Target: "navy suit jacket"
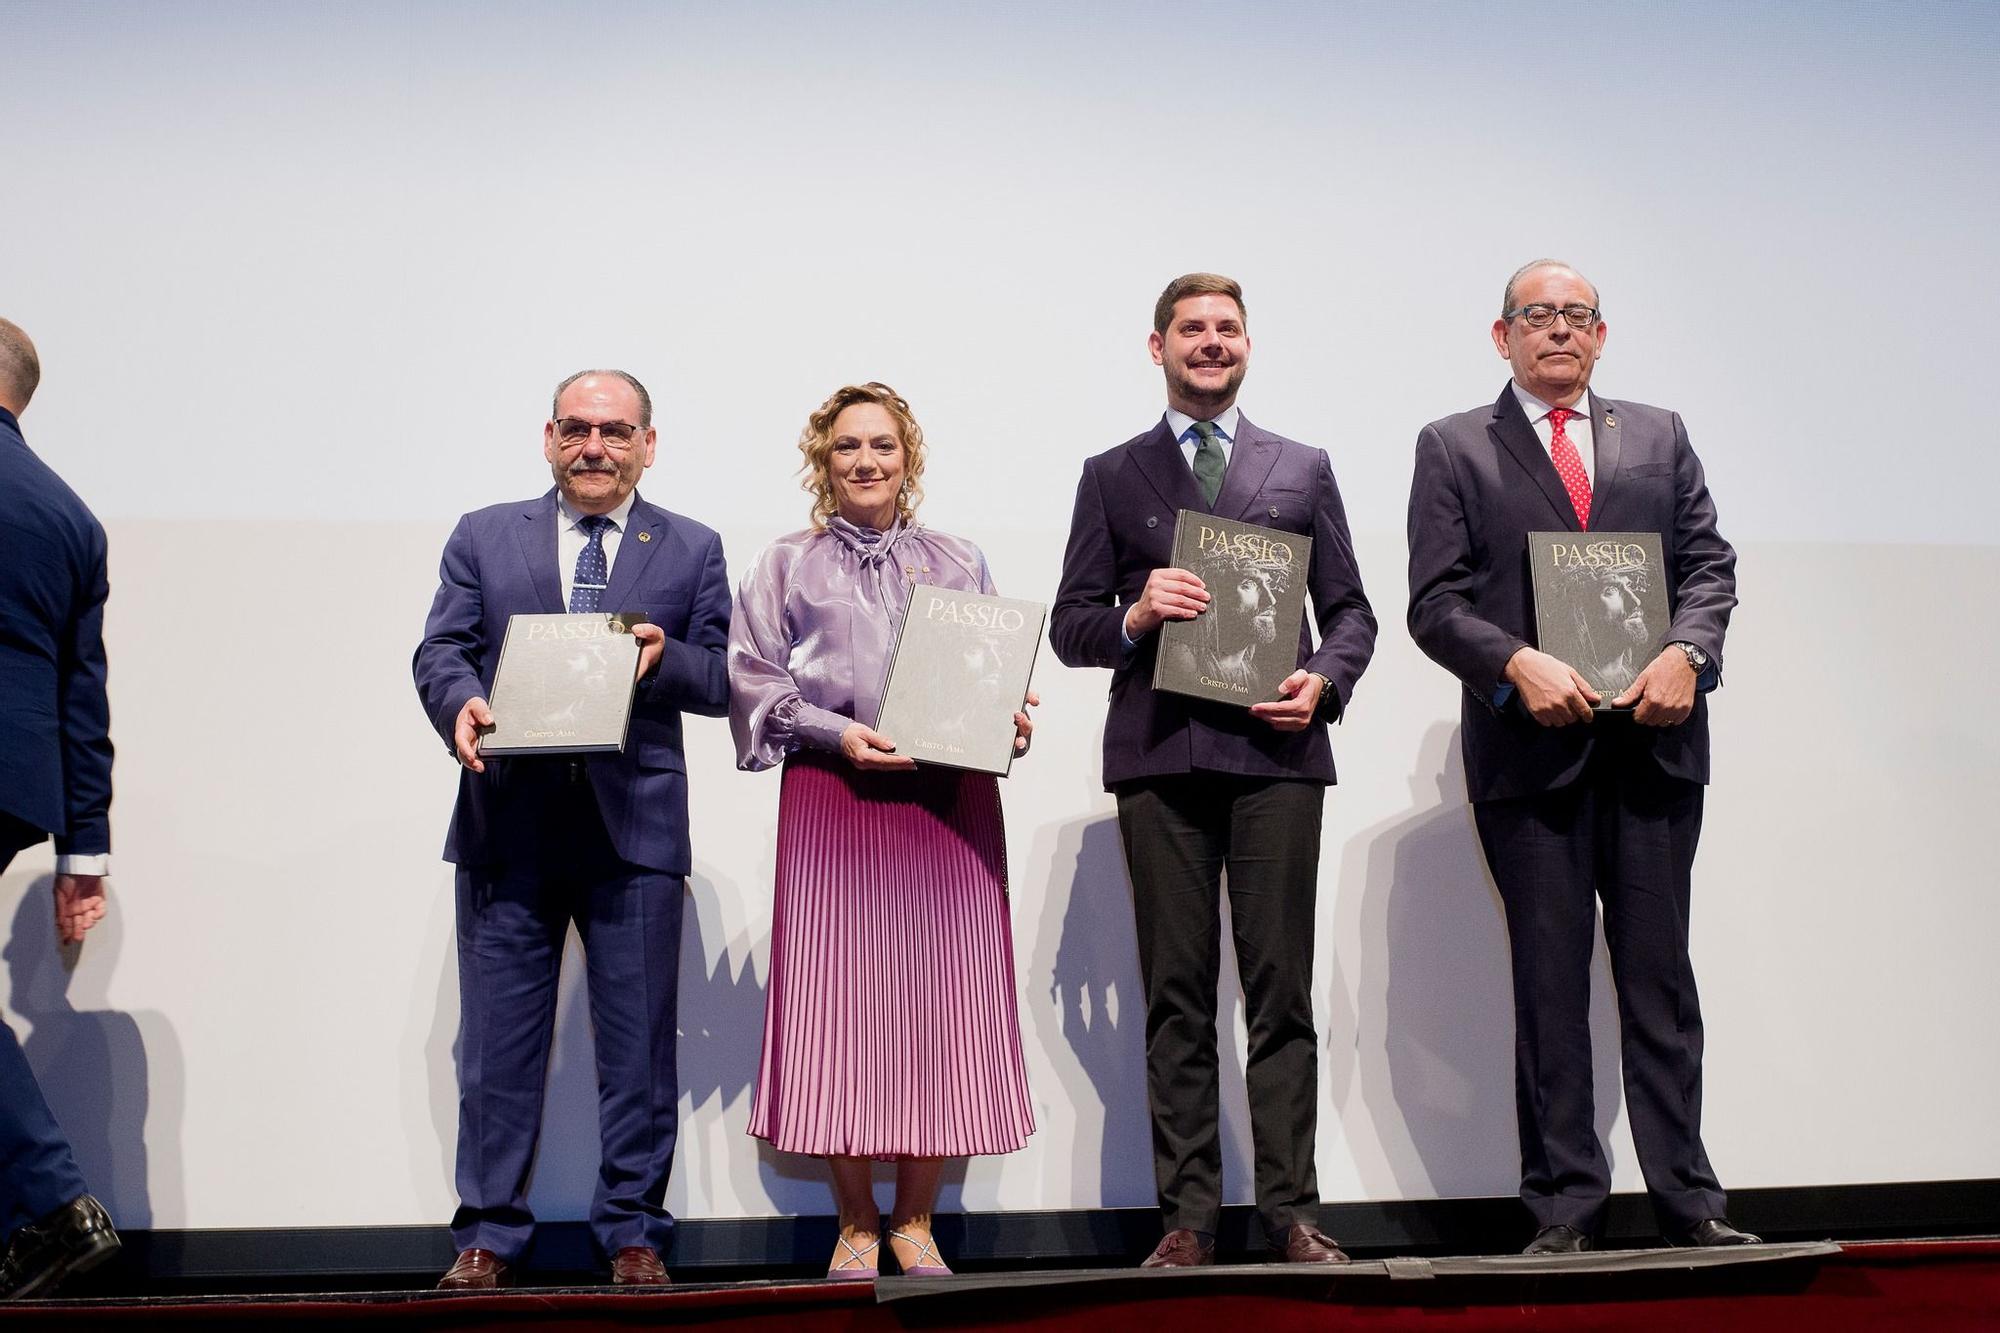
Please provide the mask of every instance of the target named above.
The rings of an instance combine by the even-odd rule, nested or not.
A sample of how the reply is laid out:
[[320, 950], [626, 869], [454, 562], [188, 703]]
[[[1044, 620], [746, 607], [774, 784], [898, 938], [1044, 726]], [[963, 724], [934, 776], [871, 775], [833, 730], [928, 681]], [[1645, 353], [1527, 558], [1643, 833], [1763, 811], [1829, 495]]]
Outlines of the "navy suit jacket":
[[[1228, 469], [1214, 507], [1205, 505], [1187, 461], [1167, 422], [1085, 462], [1049, 629], [1052, 646], [1065, 665], [1110, 668], [1113, 674], [1104, 740], [1104, 781], [1107, 788], [1129, 779], [1204, 771], [1334, 782], [1335, 772], [1324, 720], [1340, 716], [1372, 654], [1377, 626], [1360, 580], [1342, 502], [1325, 452], [1262, 430], [1240, 415]], [[1146, 634], [1129, 653], [1122, 645], [1125, 608], [1137, 600], [1152, 569], [1171, 566], [1176, 512], [1182, 508], [1309, 535], [1314, 539], [1307, 592], [1320, 637], [1316, 649], [1303, 618], [1298, 633], [1297, 664], [1328, 677], [1333, 691], [1321, 700], [1319, 722], [1299, 732], [1281, 733], [1243, 708], [1152, 689], [1159, 634]]]
[[[1706, 697], [1698, 695], [1689, 720], [1671, 728], [1645, 728], [1620, 715], [1558, 728], [1540, 727], [1514, 698], [1497, 709], [1493, 702], [1509, 657], [1537, 639], [1526, 533], [1578, 529], [1567, 491], [1509, 384], [1493, 405], [1432, 422], [1419, 435], [1408, 515], [1410, 631], [1420, 649], [1463, 681], [1462, 738], [1468, 794], [1474, 801], [1524, 796], [1553, 790], [1576, 780], [1605, 727], [1631, 728], [1635, 746], [1669, 775], [1706, 783], [1710, 762]], [[1735, 602], [1734, 551], [1720, 535], [1704, 474], [1677, 413], [1645, 405], [1592, 396], [1595, 475], [1590, 517], [1593, 530], [1659, 532], [1669, 573], [1671, 624], [1666, 641], [1689, 641], [1709, 656], [1705, 682], [1720, 681], [1725, 630]]]
[[[602, 601], [606, 611], [643, 612], [667, 636], [660, 664], [637, 688], [625, 751], [583, 757], [610, 840], [621, 859], [662, 873], [684, 875], [691, 870], [681, 713], [721, 716], [727, 711], [726, 652], [731, 601], [720, 539], [710, 528], [635, 498]], [[463, 516], [445, 546], [438, 590], [412, 669], [425, 712], [449, 749], [457, 716], [469, 698], [489, 698], [509, 618], [514, 614], [562, 612], [554, 489], [535, 500], [489, 507]], [[536, 842], [551, 778], [566, 761], [542, 756], [488, 759], [484, 775], [464, 770], [443, 856], [461, 865], [534, 860], [542, 851]]]
[[112, 759], [102, 626], [108, 592], [105, 532], [81, 499], [28, 449], [14, 414], [0, 408], [0, 811], [55, 835], [57, 853], [87, 855], [108, 852]]

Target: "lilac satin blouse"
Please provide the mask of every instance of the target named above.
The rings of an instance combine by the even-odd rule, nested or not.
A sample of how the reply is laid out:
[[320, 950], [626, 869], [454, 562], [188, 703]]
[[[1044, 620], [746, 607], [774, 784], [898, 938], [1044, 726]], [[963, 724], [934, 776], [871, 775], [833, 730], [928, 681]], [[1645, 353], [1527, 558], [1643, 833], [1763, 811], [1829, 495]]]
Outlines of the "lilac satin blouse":
[[844, 729], [855, 720], [872, 727], [878, 716], [888, 663], [913, 584], [992, 593], [994, 589], [983, 554], [970, 541], [899, 521], [885, 532], [859, 527], [835, 515], [824, 530], [804, 530], [778, 539], [763, 551], [737, 591], [729, 639], [730, 720], [741, 769], [759, 770], [778, 765], [793, 749], [810, 748], [838, 751]]

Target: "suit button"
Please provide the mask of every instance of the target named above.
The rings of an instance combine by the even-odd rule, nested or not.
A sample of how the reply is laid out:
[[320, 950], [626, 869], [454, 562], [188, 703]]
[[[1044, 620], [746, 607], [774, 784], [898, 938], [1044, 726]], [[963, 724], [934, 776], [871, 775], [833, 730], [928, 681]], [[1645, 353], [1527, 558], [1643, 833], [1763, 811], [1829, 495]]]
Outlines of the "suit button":
[[1159, 521], [1157, 516], [1149, 516], [1146, 521], [1146, 525], [1149, 529], [1157, 527]]

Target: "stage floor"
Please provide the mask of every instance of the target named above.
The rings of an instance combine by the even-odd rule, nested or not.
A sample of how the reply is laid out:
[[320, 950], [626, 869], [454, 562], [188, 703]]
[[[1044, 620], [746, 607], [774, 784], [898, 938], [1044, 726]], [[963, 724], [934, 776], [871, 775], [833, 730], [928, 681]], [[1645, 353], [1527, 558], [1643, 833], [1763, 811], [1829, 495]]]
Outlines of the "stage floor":
[[1360, 1322], [1374, 1329], [1769, 1329], [2000, 1328], [2000, 1238], [1964, 1240], [1774, 1244], [1734, 1249], [1605, 1251], [1571, 1256], [1371, 1259], [1333, 1269], [1237, 1264], [1194, 1270], [1080, 1269], [974, 1273], [933, 1280], [886, 1276], [873, 1283], [794, 1281], [681, 1284], [667, 1291], [628, 1292], [602, 1287], [521, 1288], [486, 1294], [423, 1292], [284, 1293], [58, 1300], [0, 1306], [0, 1324], [18, 1327], [122, 1324], [210, 1326], [272, 1319], [332, 1326], [387, 1319], [407, 1328], [615, 1328], [663, 1324], [720, 1324], [736, 1330], [980, 1328], [1203, 1330], [1207, 1333], [1266, 1333]]

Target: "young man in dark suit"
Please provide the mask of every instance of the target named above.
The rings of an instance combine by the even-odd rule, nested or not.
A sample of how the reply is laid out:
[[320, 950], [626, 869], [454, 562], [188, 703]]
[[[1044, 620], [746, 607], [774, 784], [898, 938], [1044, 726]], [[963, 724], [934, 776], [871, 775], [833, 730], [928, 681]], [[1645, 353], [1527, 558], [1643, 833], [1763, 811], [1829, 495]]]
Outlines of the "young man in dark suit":
[[[1251, 351], [1241, 287], [1221, 275], [1198, 273], [1175, 279], [1157, 301], [1149, 349], [1164, 373], [1168, 412], [1146, 432], [1085, 462], [1050, 626], [1051, 643], [1063, 663], [1114, 671], [1104, 743], [1104, 783], [1115, 794], [1132, 890], [1146, 1005], [1147, 1069], [1156, 1179], [1166, 1233], [1147, 1267], [1211, 1264], [1221, 1205], [1216, 1033], [1220, 893], [1225, 868], [1249, 1030], [1246, 1078], [1254, 1144], [1255, 1204], [1274, 1249], [1290, 1262], [1343, 1262], [1346, 1257], [1319, 1228], [1316, 1173], [1317, 1045], [1310, 992], [1322, 807], [1335, 776], [1326, 726], [1341, 716], [1373, 649], [1377, 627], [1358, 575], [1342, 502], [1325, 452], [1261, 430], [1235, 407]], [[1176, 512], [1182, 508], [1312, 536], [1307, 586], [1319, 643], [1303, 624], [1280, 627], [1274, 644], [1295, 654], [1278, 697], [1245, 709], [1151, 688], [1161, 624], [1207, 614], [1212, 592], [1195, 573], [1171, 565]]]
[[[107, 591], [105, 532], [83, 502], [29, 450], [18, 421], [39, 383], [40, 367], [33, 344], [18, 326], [0, 318], [0, 757], [0, 872], [20, 850], [56, 837], [55, 918], [60, 942], [76, 945], [105, 912], [112, 763], [102, 624]], [[50, 1294], [66, 1276], [92, 1268], [117, 1252], [119, 1241], [102, 1206], [87, 1193], [67, 1139], [54, 1119], [12, 1030], [0, 1022], [0, 1284], [0, 1300]]]
[[[1700, 1141], [1702, 1023], [1688, 951], [1691, 871], [1710, 766], [1706, 692], [1719, 683], [1724, 633], [1735, 602], [1734, 551], [1720, 535], [1702, 468], [1676, 413], [1596, 396], [1588, 386], [1607, 333], [1596, 288], [1568, 265], [1544, 259], [1515, 272], [1491, 336], [1514, 373], [1494, 404], [1433, 422], [1420, 433], [1409, 511], [1409, 628], [1420, 648], [1462, 681], [1462, 745], [1476, 828], [1508, 919], [1516, 1013], [1516, 1077], [1523, 1199], [1539, 1228], [1528, 1254], [1584, 1251], [1601, 1224], [1611, 1179], [1594, 1131], [1588, 999], [1596, 901], [1601, 901], [1621, 1018], [1627, 1104], [1637, 1155], [1663, 1230], [1675, 1244], [1754, 1244], [1725, 1220], [1725, 1197]], [[1663, 646], [1610, 701], [1614, 714], [1594, 713], [1600, 698], [1573, 666], [1537, 649], [1526, 534], [1550, 530], [1659, 532], [1672, 615]]]
[[[564, 938], [573, 921], [585, 949], [598, 1069], [602, 1164], [589, 1220], [618, 1285], [665, 1285], [662, 1256], [673, 1228], [663, 1202], [677, 1134], [676, 995], [685, 878], [691, 868], [681, 714], [722, 715], [727, 711], [726, 648], [731, 603], [720, 538], [707, 527], [643, 501], [635, 489], [656, 448], [650, 398], [637, 380], [621, 371], [590, 371], [559, 384], [542, 442], [556, 488], [534, 499], [465, 514], [446, 545], [437, 595], [412, 667], [424, 711], [463, 771], [444, 856], [455, 863], [462, 1028], [457, 1050], [461, 1105], [456, 1180], [461, 1202], [451, 1229], [460, 1254], [440, 1286], [470, 1290], [507, 1285], [533, 1231], [526, 1195], [538, 1136]], [[510, 616], [564, 612], [643, 612], [641, 659], [627, 742], [622, 753], [481, 759], [476, 746]]]

